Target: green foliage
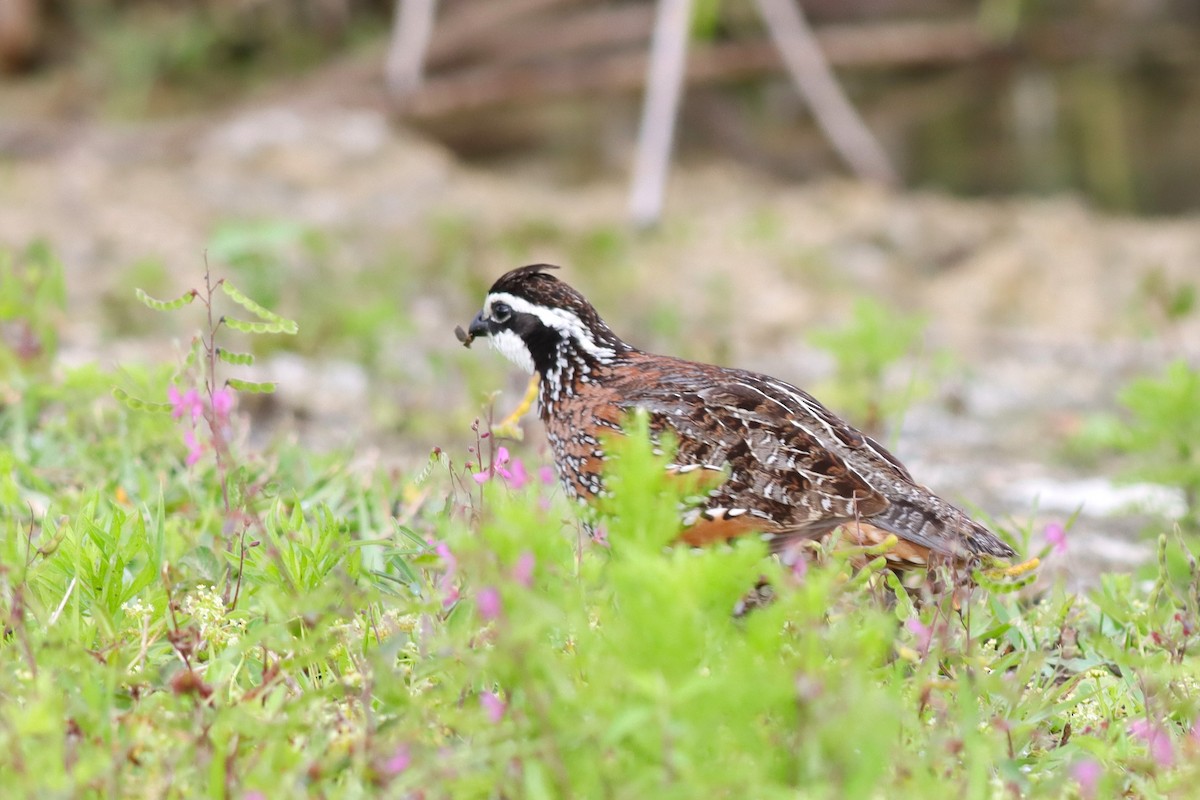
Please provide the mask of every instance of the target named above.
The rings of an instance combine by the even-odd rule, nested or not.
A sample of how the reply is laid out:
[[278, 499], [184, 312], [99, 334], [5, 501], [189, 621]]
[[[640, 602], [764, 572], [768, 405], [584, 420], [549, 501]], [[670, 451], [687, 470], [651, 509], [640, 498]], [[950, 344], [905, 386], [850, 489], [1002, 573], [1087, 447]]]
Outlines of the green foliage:
[[[671, 443], [656, 454], [642, 418], [612, 444], [607, 496], [587, 536], [553, 493], [482, 436], [466, 469], [439, 450], [413, 475], [348, 473], [345, 454], [322, 457], [282, 441], [261, 455], [243, 450], [233, 407], [216, 403], [220, 359], [217, 283], [208, 276], [196, 296], [211, 322], [190, 348], [183, 369], [127, 370], [110, 396], [114, 377], [94, 367], [46, 371], [0, 407], [0, 769], [13, 796], [213, 796], [663, 797], [1183, 796], [1200, 780], [1196, 724], [1199, 713], [1200, 570], [1187, 547], [1163, 536], [1149, 585], [1114, 574], [1087, 597], [1044, 586], [1016, 592], [997, 576], [956, 597], [909, 594], [878, 559], [857, 570], [850, 561], [878, 554], [818, 551], [793, 569], [768, 556], [760, 540], [698, 550], [673, 545], [690, 486], [665, 478]], [[1172, 367], [1169, 390], [1131, 390], [1127, 405], [1136, 416], [1180, 414], [1197, 389]], [[776, 601], [737, 620], [731, 612], [760, 577], [771, 583]], [[228, 289], [224, 296], [263, 322], [287, 321]], [[197, 435], [219, 457], [190, 458]], [[230, 378], [228, 388], [253, 391], [253, 384]], [[170, 404], [139, 402], [137, 396], [173, 398]]]
[[1130, 456], [1130, 465], [1124, 475], [1127, 479], [1154, 481], [1183, 489], [1192, 525], [1200, 523], [1200, 371], [1179, 360], [1167, 366], [1161, 377], [1141, 377], [1133, 380], [1118, 393], [1118, 400], [1124, 411], [1121, 417], [1097, 416], [1092, 418], [1081, 435], [1081, 442], [1086, 446], [1112, 449]]
[[275, 391], [277, 387], [274, 382], [255, 382], [232, 378], [225, 380], [228, 386], [238, 391], [243, 391], [256, 394], [265, 393], [271, 393]]
[[123, 338], [152, 335], [162, 329], [155, 317], [144, 313], [145, 305], [137, 297], [136, 289], [140, 288], [150, 296], [157, 297], [175, 289], [168, 269], [161, 259], [148, 257], [134, 260], [121, 268], [107, 278], [106, 285], [97, 298], [101, 313], [100, 326], [104, 333]]
[[[235, 366], [249, 366], [255, 362], [252, 354], [226, 350], [216, 344], [217, 327], [223, 326], [239, 332], [253, 335], [272, 334], [296, 335], [299, 330], [298, 324], [271, 311], [248, 297], [225, 278], [212, 283], [210, 274], [206, 274], [205, 291], [190, 289], [172, 301], [157, 300], [138, 287], [135, 291], [136, 298], [149, 308], [159, 312], [178, 311], [199, 299], [208, 311], [212, 321], [214, 292], [218, 287], [234, 303], [258, 317], [260, 321], [254, 322], [223, 316], [216, 320], [213, 328], [195, 338], [181, 373], [203, 366], [198, 356], [202, 351], [211, 354], [212, 358], [204, 368], [201, 382], [211, 395], [217, 385], [216, 376], [212, 374], [218, 361]], [[130, 409], [148, 411], [167, 411], [173, 408], [170, 403], [152, 402], [133, 395], [121, 387], [114, 387], [112, 394]], [[274, 383], [250, 381], [229, 377], [223, 384], [234, 390], [257, 394], [274, 392], [276, 387]]]
[[1157, 308], [1166, 322], [1177, 322], [1194, 313], [1197, 303], [1196, 284], [1188, 282], [1173, 283], [1161, 270], [1153, 270], [1143, 279], [1139, 288], [1147, 303]]
[[171, 403], [163, 403], [148, 401], [130, 394], [122, 387], [116, 386], [112, 388], [112, 395], [131, 409], [140, 411], [161, 412], [169, 412], [173, 409]]
[[253, 322], [224, 316], [222, 323], [231, 329], [245, 333], [256, 334], [279, 334], [294, 335], [298, 329], [294, 321], [286, 320], [278, 322], [267, 322], [263, 321]]
[[721, 20], [721, 0], [699, 0], [692, 9], [690, 23], [691, 27], [690, 34], [691, 38], [698, 41], [711, 41], [716, 38]]
[[[383, 343], [392, 340], [406, 328], [405, 305], [396, 300], [410, 295], [415, 280], [435, 265], [406, 252], [378, 263], [338, 263], [328, 238], [320, 231], [289, 220], [263, 219], [222, 223], [213, 231], [208, 250], [210, 259], [230, 266], [239, 297], [229, 297], [261, 322], [279, 323], [276, 312], [267, 309], [305, 309], [304, 331], [280, 328], [270, 331], [297, 336], [286, 348], [305, 354], [319, 354], [324, 358], [346, 355], [374, 367], [383, 358]], [[277, 340], [266, 339], [253, 342], [258, 355], [281, 345]], [[262, 324], [232, 320], [232, 325], [240, 329], [250, 326], [263, 330]], [[336, 282], [337, 291], [329, 291]]]
[[[247, 287], [248, 292], [267, 306], [278, 307], [283, 300], [285, 285], [284, 276], [288, 271], [279, 269], [280, 262], [294, 262], [298, 256], [309, 251], [315, 234], [307, 227], [294, 221], [279, 219], [229, 221], [218, 225], [209, 240], [208, 257], [217, 263], [228, 264], [239, 282]], [[241, 305], [243, 300], [253, 303], [253, 307], [243, 306], [258, 317], [256, 309], [267, 310], [241, 293], [229, 297]]]
[[[489, 647], [462, 649], [463, 633], [448, 628], [438, 682], [425, 691], [427, 714], [414, 732], [428, 749], [443, 747], [444, 759], [414, 759], [414, 769], [400, 779], [406, 787], [439, 784], [452, 796], [479, 796], [491, 785], [504, 795], [545, 791], [548, 796], [689, 797], [748, 793], [753, 796], [781, 796], [802, 786], [860, 797], [880, 780], [898, 740], [895, 710], [870, 674], [887, 660], [896, 620], [880, 609], [869, 610], [849, 640], [833, 636], [819, 621], [843, 594], [845, 567], [819, 574], [801, 591], [785, 593], [777, 604], [737, 624], [730, 611], [764, 570], [782, 587], [790, 580], [776, 563], [764, 562], [765, 545], [751, 540], [729, 549], [664, 549], [678, 532], [677, 493], [664, 479], [665, 456], [653, 456], [643, 432], [616, 445], [612, 503], [601, 520], [612, 548], [578, 542], [571, 535], [528, 537], [527, 532], [546, 528], [546, 513], [519, 498], [489, 497], [491, 514], [476, 533], [466, 530], [450, 544], [479, 593], [498, 586], [503, 609], [490, 626]], [[856, 743], [839, 746], [833, 726], [812, 737], [805, 729], [837, 703], [876, 722]], [[460, 734], [448, 742], [420, 731], [436, 724], [465, 692], [472, 697], [451, 724]], [[859, 662], [845, 695], [820, 697], [820, 689], [850, 662]], [[504, 717], [490, 721], [476, 698], [491, 691], [504, 697]], [[510, 577], [523, 554], [536, 558], [533, 584], [525, 588]], [[869, 758], [872, 767], [852, 766], [854, 748]], [[797, 703], [798, 681], [813, 695]], [[480, 622], [478, 595], [471, 631]]]
[[1176, 281], [1161, 268], [1152, 268], [1139, 281], [1138, 289], [1133, 298], [1131, 312], [1135, 325], [1145, 336], [1158, 335], [1169, 342], [1181, 334], [1177, 326], [1197, 312], [1197, 288], [1195, 283], [1184, 280]]
[[840, 329], [813, 332], [809, 338], [813, 344], [829, 352], [835, 358], [836, 372], [834, 385], [829, 392], [822, 392], [833, 406], [868, 430], [878, 429], [885, 420], [901, 413], [922, 388], [914, 377], [902, 393], [890, 390], [886, 382], [888, 370], [899, 360], [917, 350], [921, 344], [925, 321], [919, 316], [902, 314], [872, 299], [863, 297], [856, 299], [850, 322]]
[[253, 355], [248, 353], [234, 352], [218, 347], [216, 351], [217, 357], [224, 362], [231, 365], [244, 366], [248, 366], [253, 364], [255, 360]]
[[[207, 100], [228, 102], [231, 93], [251, 86], [268, 76], [288, 73], [311, 65], [362, 32], [378, 31], [387, 14], [382, 4], [355, 4], [354, 12], [343, 15], [335, 9], [314, 7], [311, 3], [256, 3], [200, 2], [194, 3], [70, 1], [51, 4], [46, 16], [60, 20], [58, 25], [50, 24], [51, 37], [69, 32], [74, 59], [110, 109], [120, 113], [139, 114], [185, 109]], [[62, 47], [50, 47], [52, 61]]]
[[[591, 542], [536, 488], [489, 482], [479, 489], [440, 453], [400, 491], [394, 478], [349, 475], [331, 461], [280, 444], [263, 458], [237, 455], [232, 506], [222, 500], [220, 470], [204, 460], [185, 470], [178, 429], [168, 416], [129, 412], [106, 396], [112, 377], [91, 368], [36, 383], [0, 413], [0, 621], [9, 635], [0, 646], [0, 769], [14, 794], [170, 796], [269, 794], [495, 796], [831, 797], [1062, 796], [1081, 791], [1075, 768], [1093, 763], [1100, 771], [1094, 796], [1182, 794], [1197, 778], [1191, 730], [1200, 708], [1196, 690], [1197, 573], [1190, 553], [1164, 539], [1152, 587], [1114, 575], [1090, 598], [1046, 589], [1035, 602], [1016, 594], [965, 596], [962, 615], [936, 598], [915, 604], [889, 575], [852, 570], [843, 557], [826, 553], [800, 577], [769, 559], [758, 541], [700, 551], [668, 547], [678, 528], [677, 496], [642, 433], [621, 441], [609, 480], [615, 496], [597, 520], [611, 546]], [[777, 589], [776, 604], [735, 621], [730, 610], [761, 574]], [[161, 398], [174, 376], [164, 370], [123, 376], [133, 392]], [[262, 523], [237, 526], [247, 512]]]
[[160, 311], [171, 311], [178, 310], [191, 303], [198, 297], [196, 290], [189, 290], [174, 300], [166, 301], [158, 300], [150, 296], [143, 290], [139, 288], [135, 288], [135, 295], [139, 301], [153, 310]]
[[[91, 367], [69, 371], [61, 381], [36, 381], [0, 409], [0, 520], [27, 517], [32, 509], [53, 514], [52, 504], [75, 502], [80, 492], [100, 489], [112, 494], [120, 485], [129, 497], [146, 498], [163, 491], [158, 475], [178, 465], [181, 446], [163, 446], [176, 438], [171, 420], [166, 414], [127, 414], [109, 397], [114, 377]], [[122, 378], [142, 394], [165, 396], [169, 372], [160, 370], [148, 373], [130, 370]], [[179, 500], [179, 494], [171, 493], [172, 502]]]
[[[961, 613], [937, 597], [915, 603], [888, 574], [852, 570], [845, 558], [828, 552], [799, 574], [768, 558], [757, 540], [697, 551], [674, 546], [681, 486], [669, 483], [642, 430], [613, 444], [612, 499], [595, 522], [609, 545], [584, 537], [542, 487], [494, 478], [479, 487], [442, 452], [408, 479], [347, 473], [342, 455], [325, 459], [281, 443], [262, 459], [242, 458], [251, 484], [274, 487], [256, 499], [261, 521], [224, 548], [228, 520], [215, 467], [184, 469], [176, 425], [168, 416], [129, 412], [106, 396], [111, 377], [90, 368], [39, 384], [16, 406], [1, 408], [0, 618], [8, 635], [0, 645], [0, 765], [9, 793], [176, 797], [265, 795], [519, 797], [964, 797], [1081, 795], [1079, 765], [1097, 768], [1095, 796], [1181, 796], [1200, 776], [1191, 731], [1200, 709], [1196, 680], [1200, 584], [1192, 554], [1163, 537], [1156, 578], [1148, 588], [1126, 576], [1108, 576], [1088, 598], [1046, 588], [1034, 598], [973, 592], [960, 598]], [[776, 603], [735, 620], [730, 610], [761, 575], [776, 587]], [[138, 386], [166, 386], [170, 371], [126, 377]]]
[[281, 332], [293, 335], [297, 332], [298, 328], [295, 322], [283, 318], [266, 308], [260, 305], [245, 295], [230, 282], [226, 280], [221, 283], [221, 288], [230, 299], [260, 319], [266, 322], [280, 325], [279, 330], [270, 332]]
[[18, 255], [7, 249], [0, 249], [0, 375], [42, 366], [52, 360], [57, 350], [57, 331], [65, 305], [66, 288], [62, 266], [45, 243], [37, 242]]

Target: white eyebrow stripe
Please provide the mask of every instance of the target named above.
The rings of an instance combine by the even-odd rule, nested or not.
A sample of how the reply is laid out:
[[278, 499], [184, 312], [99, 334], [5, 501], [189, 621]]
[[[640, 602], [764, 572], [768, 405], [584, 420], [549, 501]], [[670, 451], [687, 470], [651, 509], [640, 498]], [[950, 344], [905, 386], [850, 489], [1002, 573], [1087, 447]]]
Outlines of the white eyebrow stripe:
[[593, 340], [590, 332], [577, 315], [567, 310], [536, 305], [520, 297], [504, 292], [488, 294], [484, 305], [485, 317], [490, 318], [493, 306], [498, 302], [506, 304], [516, 313], [525, 313], [537, 317], [545, 326], [559, 331], [568, 337], [575, 340], [582, 349], [597, 359], [605, 360], [614, 356], [615, 352], [612, 348], [601, 346]]

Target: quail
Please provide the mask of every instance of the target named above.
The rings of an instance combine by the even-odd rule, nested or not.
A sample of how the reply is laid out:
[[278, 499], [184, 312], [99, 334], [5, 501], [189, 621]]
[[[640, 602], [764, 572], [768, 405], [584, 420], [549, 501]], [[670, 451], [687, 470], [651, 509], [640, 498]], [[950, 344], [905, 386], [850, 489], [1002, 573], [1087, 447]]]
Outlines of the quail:
[[605, 443], [636, 408], [648, 415], [652, 436], [669, 431], [676, 442], [670, 473], [711, 472], [712, 486], [701, 503], [684, 511], [682, 541], [698, 546], [750, 534], [761, 535], [776, 553], [786, 552], [799, 543], [823, 539], [837, 532], [846, 545], [874, 546], [896, 537], [884, 555], [893, 569], [920, 568], [939, 563], [966, 566], [1014, 557], [1014, 551], [990, 530], [913, 479], [907, 468], [884, 447], [837, 416], [805, 391], [768, 375], [645, 352], [622, 340], [578, 291], [551, 274], [552, 265], [538, 264], [513, 269], [495, 281], [463, 339], [466, 344], [483, 336], [512, 363], [539, 377], [538, 406], [562, 485], [570, 497], [589, 502], [604, 494]]

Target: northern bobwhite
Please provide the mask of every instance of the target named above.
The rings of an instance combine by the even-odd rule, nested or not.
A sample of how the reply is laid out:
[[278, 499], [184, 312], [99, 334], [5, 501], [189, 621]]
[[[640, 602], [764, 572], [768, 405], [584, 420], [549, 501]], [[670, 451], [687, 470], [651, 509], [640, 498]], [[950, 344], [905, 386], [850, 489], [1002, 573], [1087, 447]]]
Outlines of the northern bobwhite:
[[754, 532], [766, 537], [776, 553], [802, 540], [818, 539], [840, 528], [846, 544], [873, 545], [895, 534], [899, 542], [885, 554], [894, 567], [921, 567], [936, 562], [970, 566], [987, 557], [1010, 558], [1015, 552], [984, 526], [913, 480], [907, 469], [882, 446], [843, 421], [802, 390], [771, 376], [646, 353], [621, 340], [579, 292], [547, 272], [553, 266], [541, 264], [513, 269], [494, 283], [463, 342], [484, 336], [514, 364], [540, 377], [539, 408], [563, 487], [570, 496], [586, 501], [601, 494], [605, 435], [617, 430], [631, 409], [647, 411], [652, 432], [672, 431], [679, 442], [671, 471], [713, 470], [727, 476], [701, 505], [686, 512], [682, 540], [695, 546]]

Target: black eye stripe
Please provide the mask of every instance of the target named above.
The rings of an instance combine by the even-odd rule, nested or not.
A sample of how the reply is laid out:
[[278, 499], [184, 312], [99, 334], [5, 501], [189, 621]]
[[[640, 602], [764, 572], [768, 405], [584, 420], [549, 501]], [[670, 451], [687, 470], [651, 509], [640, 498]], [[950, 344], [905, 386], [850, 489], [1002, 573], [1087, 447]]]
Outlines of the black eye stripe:
[[504, 303], [496, 303], [492, 305], [491, 314], [492, 320], [498, 323], [505, 323], [512, 317], [512, 311], [511, 307]]

